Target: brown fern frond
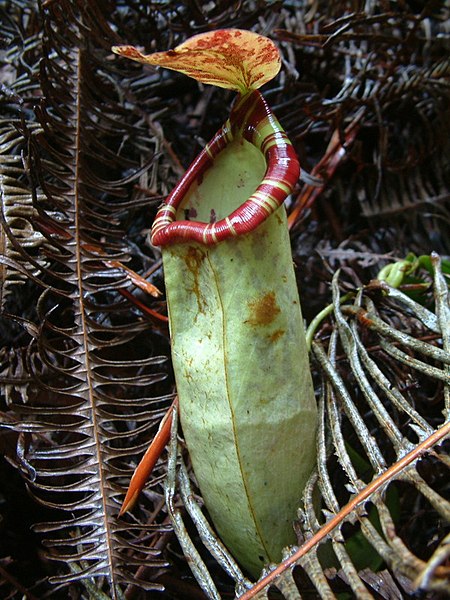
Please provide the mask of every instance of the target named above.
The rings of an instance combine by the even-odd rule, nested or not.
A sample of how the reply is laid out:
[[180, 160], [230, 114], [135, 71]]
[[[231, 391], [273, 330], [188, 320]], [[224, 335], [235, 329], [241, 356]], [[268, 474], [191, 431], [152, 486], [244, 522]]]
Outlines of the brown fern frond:
[[[316, 3], [310, 11], [306, 5], [300, 9], [300, 18], [288, 21], [291, 28], [277, 31], [278, 39], [290, 42], [294, 48], [297, 72], [301, 73], [301, 86], [291, 85], [293, 92], [298, 89], [296, 99], [298, 108], [290, 113], [289, 120], [299, 140], [311, 141], [316, 145], [328, 141], [336, 130], [341, 131], [342, 145], [347, 151], [344, 163], [350, 164], [354, 173], [350, 189], [348, 182], [337, 198], [346, 207], [350, 196], [357, 196], [362, 214], [367, 218], [391, 216], [395, 213], [403, 217], [412, 210], [421, 212], [427, 203], [443, 205], [447, 202], [450, 173], [448, 156], [449, 119], [448, 115], [450, 62], [448, 57], [446, 9], [441, 4], [426, 3], [417, 11], [409, 4], [384, 12], [382, 3], [372, 2], [359, 12], [351, 11], [345, 2], [336, 2], [332, 7], [327, 3]], [[345, 144], [345, 129], [357, 116], [360, 123], [360, 131], [348, 148]], [[345, 178], [349, 166], [340, 171]], [[314, 160], [315, 155], [310, 153], [307, 160]]]
[[[30, 467], [22, 470], [34, 498], [55, 512], [55, 521], [39, 524], [35, 530], [43, 534], [49, 557], [67, 565], [67, 571], [51, 578], [58, 584], [84, 579], [105, 581], [104, 588], [109, 597], [119, 597], [125, 584], [139, 584], [149, 589], [162, 589], [152, 580], [166, 562], [154, 545], [166, 528], [155, 510], [162, 496], [157, 484], [140, 510], [142, 516], [131, 525], [117, 520], [123, 488], [132, 471], [134, 462], [150, 438], [168, 400], [166, 359], [151, 352], [153, 334], [148, 322], [139, 317], [118, 292], [130, 285], [122, 270], [106, 267], [108, 259], [129, 262], [134, 252], [126, 238], [126, 226], [133, 203], [129, 201], [133, 184], [155, 157], [155, 147], [135, 116], [118, 122], [117, 115], [124, 114], [116, 67], [108, 60], [109, 48], [118, 39], [106, 18], [107, 4], [64, 1], [47, 4], [40, 16], [43, 29], [39, 82], [42, 96], [35, 106], [35, 118], [28, 123], [23, 119], [28, 100], [22, 98], [17, 109], [22, 119], [4, 129], [2, 175], [3, 289], [9, 293], [3, 309], [12, 316], [17, 283], [25, 278], [43, 288], [36, 302], [35, 323], [27, 328], [32, 337], [26, 354], [27, 398], [25, 402], [10, 392], [2, 426], [28, 437], [21, 460]], [[147, 566], [146, 578], [137, 574], [141, 566]], [[11, 369], [5, 368], [4, 374], [11, 386]], [[133, 210], [144, 202], [137, 200]], [[16, 54], [17, 65], [23, 56]]]

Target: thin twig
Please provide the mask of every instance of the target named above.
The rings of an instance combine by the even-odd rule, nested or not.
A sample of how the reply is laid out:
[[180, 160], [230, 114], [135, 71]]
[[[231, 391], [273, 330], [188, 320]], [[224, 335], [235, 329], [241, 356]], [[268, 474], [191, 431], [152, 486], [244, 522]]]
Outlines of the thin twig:
[[[254, 597], [267, 586], [271, 585], [282, 573], [297, 562], [308, 552], [321, 541], [341, 523], [354, 511], [374, 493], [400, 473], [409, 465], [421, 457], [428, 450], [436, 444], [444, 440], [450, 433], [450, 421], [436, 431], [415, 448], [367, 485], [365, 489], [360, 492], [331, 519], [314, 535], [306, 542], [291, 556], [280, 563], [277, 568], [268, 575], [255, 584], [251, 589], [240, 596], [240, 600], [249, 600]], [[440, 570], [438, 567], [436, 573]]]

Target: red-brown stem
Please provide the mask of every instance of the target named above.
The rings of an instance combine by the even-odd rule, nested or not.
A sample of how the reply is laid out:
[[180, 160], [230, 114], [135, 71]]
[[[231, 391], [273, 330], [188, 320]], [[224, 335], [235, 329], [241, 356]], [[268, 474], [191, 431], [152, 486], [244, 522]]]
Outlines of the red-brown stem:
[[176, 397], [166, 414], [162, 420], [159, 428], [152, 442], [134, 472], [124, 501], [119, 513], [119, 517], [125, 513], [132, 509], [139, 495], [146, 483], [157, 461], [168, 442], [170, 437], [173, 410], [175, 406], [178, 406], [178, 398]]
[[[348, 151], [343, 145], [337, 129], [333, 134], [329, 143], [325, 154], [316, 166], [312, 169], [311, 174], [324, 178], [324, 183], [318, 187], [309, 185], [304, 186], [296, 200], [288, 217], [288, 226], [291, 230], [303, 212], [312, 206], [317, 197], [321, 194], [338, 167], [348, 155]], [[344, 134], [345, 138], [345, 143], [348, 147], [354, 141], [359, 130], [361, 117], [354, 119], [345, 130]]]
[[145, 314], [149, 316], [152, 320], [157, 322], [168, 323], [168, 317], [159, 313], [147, 306], [127, 290], [123, 289], [118, 290], [122, 296], [126, 298], [137, 307]]

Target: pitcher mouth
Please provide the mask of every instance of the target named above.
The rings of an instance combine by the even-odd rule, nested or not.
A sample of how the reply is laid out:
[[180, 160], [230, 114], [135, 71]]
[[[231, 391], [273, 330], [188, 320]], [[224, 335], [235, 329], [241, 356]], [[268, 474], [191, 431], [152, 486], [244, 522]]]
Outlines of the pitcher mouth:
[[[158, 211], [152, 228], [151, 241], [154, 246], [163, 246], [175, 243], [194, 242], [209, 246], [254, 230], [282, 205], [287, 196], [291, 193], [300, 175], [300, 165], [294, 149], [286, 134], [258, 90], [238, 97], [229, 118], [190, 166], [186, 173]], [[254, 146], [263, 155], [266, 167], [262, 180], [253, 193], [236, 209], [227, 216], [214, 222], [206, 222], [177, 218], [177, 213], [190, 189], [212, 166], [217, 156], [232, 142], [240, 137]]]

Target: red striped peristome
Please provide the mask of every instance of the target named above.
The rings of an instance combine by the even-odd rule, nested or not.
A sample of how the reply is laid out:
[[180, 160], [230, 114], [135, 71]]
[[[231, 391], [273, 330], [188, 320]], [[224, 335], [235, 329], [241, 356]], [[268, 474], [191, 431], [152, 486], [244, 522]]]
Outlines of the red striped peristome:
[[[158, 211], [152, 228], [151, 239], [153, 245], [162, 246], [174, 243], [193, 241], [208, 245], [212, 245], [229, 238], [245, 234], [255, 229], [277, 209], [291, 192], [299, 177], [300, 171], [299, 161], [289, 139], [259, 91], [255, 90], [237, 98], [229, 119], [195, 159], [179, 183]], [[212, 164], [215, 158], [238, 134], [261, 150], [265, 158], [267, 167], [263, 178], [256, 190], [244, 203], [226, 217], [214, 223], [186, 220], [176, 220], [176, 213], [190, 187]], [[269, 123], [271, 133], [264, 137], [261, 130]]]

